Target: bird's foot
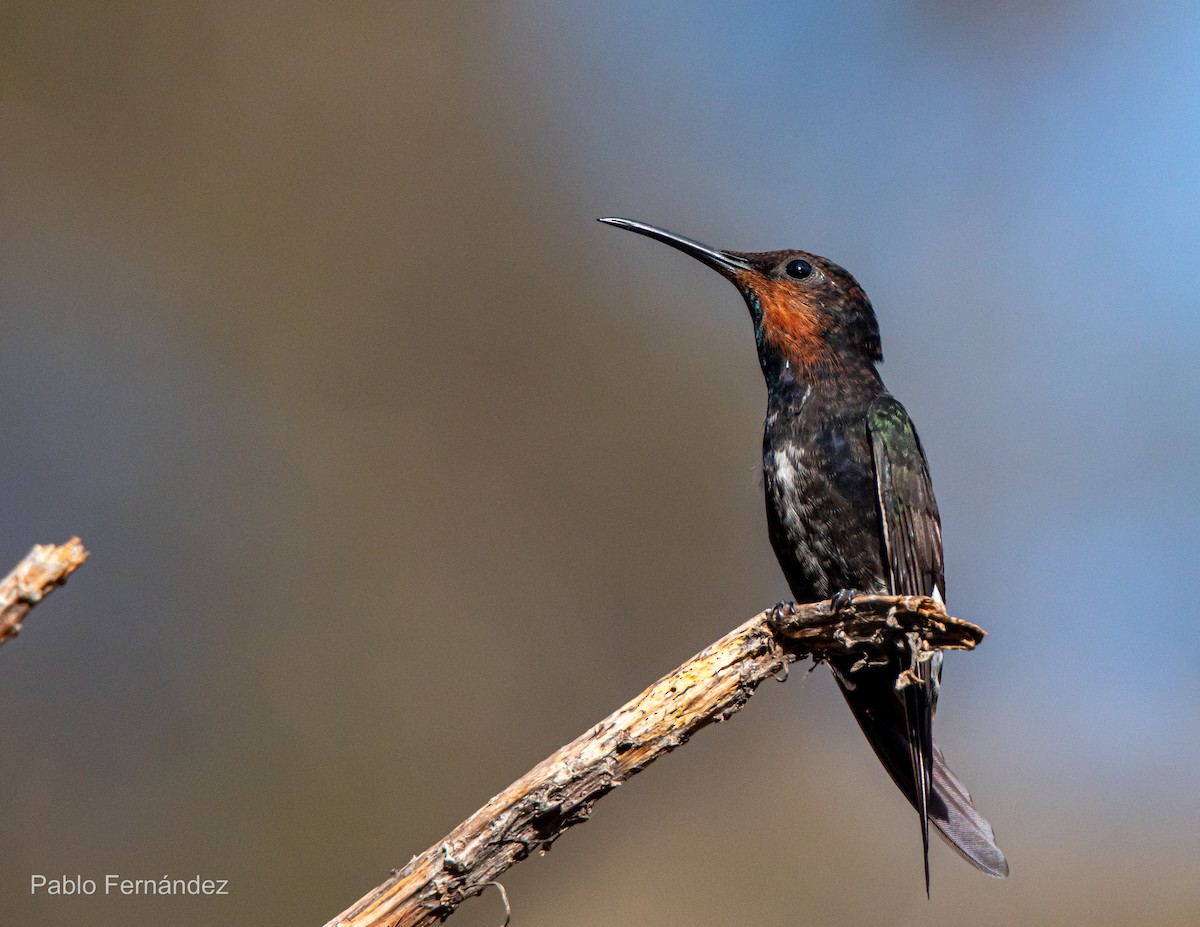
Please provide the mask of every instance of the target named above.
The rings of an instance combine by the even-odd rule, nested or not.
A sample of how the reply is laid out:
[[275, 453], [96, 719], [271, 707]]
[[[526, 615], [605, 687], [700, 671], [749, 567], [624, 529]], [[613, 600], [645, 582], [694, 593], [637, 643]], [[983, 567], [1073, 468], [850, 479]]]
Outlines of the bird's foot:
[[850, 607], [854, 598], [861, 594], [859, 590], [851, 589], [840, 589], [831, 598], [831, 610], [835, 615], [844, 611]]
[[785, 619], [793, 615], [795, 603], [791, 602], [781, 601], [771, 608], [768, 615], [768, 620], [772, 626], [777, 626], [782, 623]]

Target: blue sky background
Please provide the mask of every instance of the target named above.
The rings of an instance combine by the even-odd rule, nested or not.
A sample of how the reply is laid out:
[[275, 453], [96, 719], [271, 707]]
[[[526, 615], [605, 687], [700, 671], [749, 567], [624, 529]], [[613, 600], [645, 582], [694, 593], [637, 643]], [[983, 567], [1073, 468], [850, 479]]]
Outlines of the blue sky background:
[[[541, 3], [532, 19], [509, 22], [498, 74], [524, 83], [517, 132], [556, 123], [563, 133], [540, 138], [535, 156], [570, 192], [618, 189], [614, 212], [660, 222], [728, 248], [757, 249], [795, 245], [828, 252], [858, 273], [874, 298], [885, 330], [886, 378], [912, 407], [933, 452], [942, 504], [975, 517], [946, 519], [955, 599], [1001, 587], [1037, 603], [1022, 637], [988, 643], [1017, 656], [1045, 699], [1083, 718], [1065, 730], [1040, 712], [1026, 720], [1086, 751], [1124, 720], [1129, 736], [1164, 745], [1196, 713], [1195, 629], [1186, 602], [1200, 547], [1192, 528], [1200, 511], [1193, 470], [1199, 457], [1198, 292], [1200, 127], [1194, 103], [1200, 84], [1197, 13], [1183, 5], [1013, 4], [997, 11], [940, 4], [728, 4], [704, 12], [679, 5], [580, 7]], [[643, 290], [686, 288], [687, 299], [651, 296], [683, 324], [738, 324], [736, 298], [722, 297], [718, 285], [641, 243], [603, 243]], [[1136, 646], [1150, 620], [1178, 646]], [[1154, 615], [1133, 619], [1118, 602], [1144, 594]], [[1145, 760], [1133, 751], [1104, 759], [1135, 770]], [[1194, 738], [1166, 748], [1194, 759]], [[696, 311], [693, 287], [716, 295]]]
[[[915, 821], [869, 753], [823, 670], [760, 693], [734, 723], [707, 733], [597, 807], [596, 819], [505, 879], [525, 924], [760, 920], [823, 923], [1195, 923], [1200, 822], [1200, 639], [1193, 607], [1200, 514], [1200, 311], [1200, 13], [1184, 3], [453, 3], [121, 8], [10, 3], [0, 35], [0, 386], [6, 449], [0, 456], [0, 554], [14, 563], [31, 544], [81, 534], [95, 555], [0, 654], [1, 775], [19, 789], [5, 816], [0, 901], [25, 922], [322, 922], [521, 773], [726, 629], [787, 594], [766, 540], [757, 467], [764, 396], [744, 306], [727, 283], [671, 250], [592, 221], [621, 214], [736, 250], [804, 247], [846, 265], [872, 296], [883, 330], [886, 382], [912, 413], [930, 459], [944, 522], [950, 609], [992, 632], [978, 653], [948, 658], [938, 735], [1010, 854], [1013, 877], [992, 883], [936, 847], [933, 900], [923, 898]], [[227, 901], [30, 898], [29, 873], [117, 870], [139, 876], [187, 870], [233, 879], [238, 891]], [[479, 901], [455, 918], [491, 924], [495, 910]]]

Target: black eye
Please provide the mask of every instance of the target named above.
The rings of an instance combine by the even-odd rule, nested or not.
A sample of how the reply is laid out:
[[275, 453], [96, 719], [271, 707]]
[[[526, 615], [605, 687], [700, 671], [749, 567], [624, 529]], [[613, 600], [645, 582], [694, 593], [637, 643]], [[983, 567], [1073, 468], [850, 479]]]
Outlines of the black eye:
[[790, 276], [797, 279], [802, 279], [811, 275], [813, 271], [812, 265], [807, 261], [800, 259], [789, 261], [785, 268], [785, 272]]

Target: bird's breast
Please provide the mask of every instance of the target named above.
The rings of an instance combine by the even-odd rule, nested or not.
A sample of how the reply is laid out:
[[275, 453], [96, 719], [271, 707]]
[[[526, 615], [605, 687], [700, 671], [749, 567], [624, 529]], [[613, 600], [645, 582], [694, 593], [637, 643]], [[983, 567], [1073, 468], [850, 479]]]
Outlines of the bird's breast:
[[795, 597], [809, 601], [827, 598], [841, 589], [885, 590], [874, 477], [864, 424], [860, 438], [854, 424], [834, 420], [807, 429], [802, 419], [778, 415], [773, 423], [769, 415], [765, 430], [763, 464], [765, 498], [771, 543]]

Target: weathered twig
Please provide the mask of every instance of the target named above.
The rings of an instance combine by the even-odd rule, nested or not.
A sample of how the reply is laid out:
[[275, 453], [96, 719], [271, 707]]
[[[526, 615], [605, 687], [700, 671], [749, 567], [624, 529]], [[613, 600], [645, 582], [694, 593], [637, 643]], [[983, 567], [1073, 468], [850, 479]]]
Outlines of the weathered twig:
[[422, 927], [447, 918], [465, 898], [478, 894], [504, 871], [534, 851], [546, 849], [568, 828], [587, 819], [596, 801], [659, 757], [681, 745], [707, 724], [725, 720], [745, 704], [759, 684], [798, 658], [851, 654], [870, 661], [898, 651], [914, 654], [937, 649], [972, 649], [986, 634], [977, 626], [948, 616], [939, 604], [925, 597], [860, 596], [836, 614], [828, 602], [787, 606], [763, 612], [692, 658], [574, 741], [557, 751], [489, 802], [437, 844], [419, 855], [324, 927]]
[[0, 583], [0, 646], [17, 635], [21, 629], [22, 623], [29, 611], [47, 595], [63, 583], [89, 557], [79, 538], [74, 537], [63, 545], [36, 545], [30, 552]]

